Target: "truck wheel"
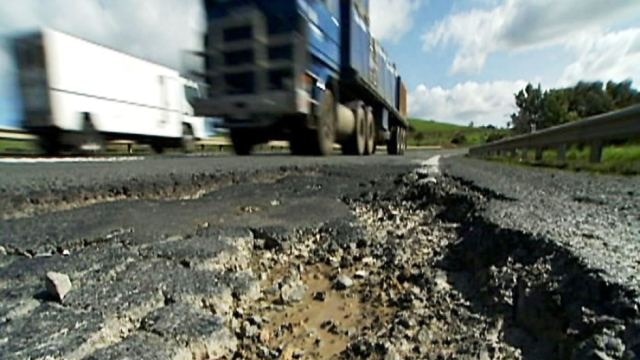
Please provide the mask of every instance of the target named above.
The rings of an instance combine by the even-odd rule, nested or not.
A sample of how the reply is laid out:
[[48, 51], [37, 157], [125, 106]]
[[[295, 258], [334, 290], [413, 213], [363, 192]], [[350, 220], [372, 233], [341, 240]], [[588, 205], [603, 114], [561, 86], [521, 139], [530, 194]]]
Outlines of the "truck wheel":
[[364, 154], [366, 155], [370, 155], [374, 154], [375, 150], [375, 139], [376, 135], [375, 128], [375, 123], [371, 109], [367, 109], [366, 113], [365, 140], [366, 138]]
[[400, 128], [400, 135], [401, 133], [400, 140], [400, 149], [399, 153], [400, 155], [404, 155], [406, 151], [407, 145], [407, 132], [405, 128]]
[[166, 149], [166, 145], [164, 141], [159, 140], [157, 141], [152, 142], [149, 144], [154, 153], [159, 155], [164, 153]]
[[106, 146], [104, 140], [102, 136], [97, 130], [94, 125], [89, 114], [84, 114], [83, 125], [80, 143], [78, 144], [78, 148], [81, 152], [88, 153], [96, 153], [104, 150]]
[[194, 151], [196, 146], [195, 143], [195, 138], [194, 133], [192, 127], [188, 124], [183, 124], [182, 129], [181, 148], [184, 153], [190, 153]]
[[235, 154], [241, 156], [246, 156], [251, 154], [254, 147], [256, 143], [252, 136], [248, 133], [244, 131], [236, 130], [232, 130], [230, 135]]
[[365, 151], [366, 141], [366, 124], [365, 113], [362, 107], [359, 105], [354, 109], [355, 125], [355, 131], [347, 141], [343, 144], [342, 149], [343, 154], [348, 155], [363, 155]]
[[393, 126], [390, 131], [390, 133], [391, 131], [390, 138], [387, 143], [387, 151], [389, 155], [398, 155], [400, 154], [401, 132], [399, 127], [395, 126]]
[[39, 138], [39, 145], [46, 155], [53, 156], [60, 155], [62, 151], [62, 145], [57, 136], [53, 135], [44, 135]]
[[333, 146], [335, 139], [336, 114], [335, 103], [333, 93], [329, 90], [326, 90], [322, 100], [317, 109], [316, 120], [316, 129], [311, 131], [311, 147], [313, 155], [325, 156], [330, 155], [333, 150]]

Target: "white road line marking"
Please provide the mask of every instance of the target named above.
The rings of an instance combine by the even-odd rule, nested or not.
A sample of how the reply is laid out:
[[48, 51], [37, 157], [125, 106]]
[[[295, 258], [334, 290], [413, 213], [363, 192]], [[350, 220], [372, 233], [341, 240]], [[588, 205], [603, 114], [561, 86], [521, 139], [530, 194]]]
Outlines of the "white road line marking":
[[25, 164], [48, 163], [94, 163], [117, 162], [123, 162], [140, 161], [146, 159], [143, 157], [99, 157], [95, 158], [87, 157], [74, 157], [72, 158], [0, 158], [0, 163], [9, 164]]

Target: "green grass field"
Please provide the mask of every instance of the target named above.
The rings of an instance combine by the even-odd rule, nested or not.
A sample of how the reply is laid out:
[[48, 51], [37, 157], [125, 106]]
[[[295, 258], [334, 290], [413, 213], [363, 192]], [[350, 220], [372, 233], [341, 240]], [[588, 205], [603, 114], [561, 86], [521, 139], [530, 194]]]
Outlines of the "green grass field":
[[470, 127], [438, 122], [432, 120], [410, 119], [410, 123], [412, 128], [409, 135], [409, 145], [418, 146], [439, 146], [446, 147], [469, 146], [485, 143], [490, 136], [504, 136], [509, 134], [508, 130], [477, 127]]

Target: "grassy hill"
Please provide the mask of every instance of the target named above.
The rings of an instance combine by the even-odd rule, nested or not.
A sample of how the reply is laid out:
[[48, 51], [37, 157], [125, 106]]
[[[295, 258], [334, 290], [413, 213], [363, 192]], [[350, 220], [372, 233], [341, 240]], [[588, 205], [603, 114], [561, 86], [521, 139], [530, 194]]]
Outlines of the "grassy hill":
[[480, 127], [473, 127], [437, 122], [432, 120], [410, 119], [410, 123], [412, 128], [409, 134], [409, 145], [426, 146], [441, 146], [445, 147], [470, 146], [485, 143], [490, 136], [495, 137], [504, 136], [508, 134], [509, 130]]

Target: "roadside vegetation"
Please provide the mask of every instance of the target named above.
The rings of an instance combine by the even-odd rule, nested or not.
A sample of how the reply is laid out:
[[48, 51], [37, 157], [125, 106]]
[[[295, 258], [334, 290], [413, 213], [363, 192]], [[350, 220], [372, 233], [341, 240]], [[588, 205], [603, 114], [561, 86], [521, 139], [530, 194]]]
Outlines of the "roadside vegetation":
[[408, 145], [413, 146], [438, 146], [447, 148], [454, 147], [463, 147], [477, 145], [502, 138], [510, 134], [509, 130], [505, 129], [501, 129], [491, 126], [477, 127], [472, 123], [466, 126], [445, 123], [429, 120], [415, 119], [410, 119], [411, 128], [409, 134]]
[[586, 171], [598, 173], [606, 173], [626, 175], [640, 175], [640, 141], [636, 141], [623, 144], [604, 146], [602, 160], [600, 163], [591, 163], [589, 160], [589, 147], [573, 146], [567, 149], [566, 158], [565, 162], [557, 160], [557, 150], [544, 150], [542, 160], [538, 161], [535, 160], [532, 151], [530, 151], [527, 158], [522, 158], [522, 153], [518, 153], [516, 157], [505, 156], [489, 158], [492, 160], [521, 165], [547, 167], [577, 171]]
[[[535, 88], [531, 83], [515, 95], [515, 101], [518, 111], [511, 115], [511, 122], [507, 125], [510, 129], [509, 136], [524, 134], [576, 121], [593, 116], [625, 108], [633, 105], [640, 104], [640, 93], [632, 87], [632, 82], [629, 80], [618, 83], [610, 81], [605, 84], [601, 82], [580, 82], [572, 87], [558, 89], [542, 90], [540, 84]], [[612, 173], [628, 175], [640, 175], [640, 140], [636, 139], [623, 142], [611, 143], [604, 147], [601, 163], [589, 163], [589, 147], [578, 145], [571, 146], [566, 152], [566, 161], [559, 161], [555, 150], [545, 150], [541, 161], [534, 161], [532, 153], [525, 159], [519, 154], [515, 157], [504, 156], [492, 159], [512, 163], [559, 168], [577, 171], [590, 171], [602, 173]]]

